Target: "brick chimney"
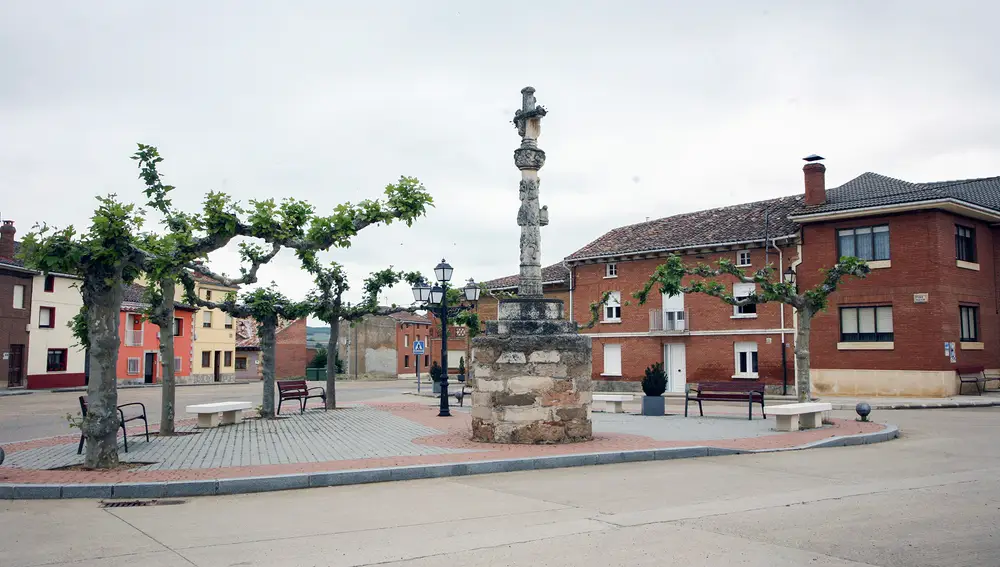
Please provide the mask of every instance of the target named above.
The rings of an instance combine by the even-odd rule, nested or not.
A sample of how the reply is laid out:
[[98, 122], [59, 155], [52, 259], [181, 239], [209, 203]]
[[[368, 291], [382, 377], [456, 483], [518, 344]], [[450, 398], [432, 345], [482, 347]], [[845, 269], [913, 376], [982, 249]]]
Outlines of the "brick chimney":
[[14, 221], [10, 220], [4, 220], [0, 229], [0, 257], [11, 259], [14, 257], [14, 246], [16, 230], [14, 226]]
[[825, 159], [815, 154], [802, 158], [808, 162], [803, 168], [805, 187], [805, 204], [808, 206], [815, 206], [825, 204], [826, 200], [825, 175], [826, 167], [818, 161]]

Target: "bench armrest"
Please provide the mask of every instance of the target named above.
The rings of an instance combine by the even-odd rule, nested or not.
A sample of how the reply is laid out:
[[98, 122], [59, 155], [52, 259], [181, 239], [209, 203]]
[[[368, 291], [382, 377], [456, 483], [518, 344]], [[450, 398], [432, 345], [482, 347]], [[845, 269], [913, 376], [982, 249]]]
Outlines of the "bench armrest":
[[137, 405], [142, 407], [142, 411], [144, 416], [146, 414], [146, 410], [145, 405], [141, 402], [130, 402], [132, 403], [128, 403], [117, 406], [117, 408], [120, 412], [123, 408], [131, 406], [135, 406]]
[[325, 388], [321, 387], [310, 387], [312, 388], [308, 388], [307, 393], [312, 391], [314, 390], [318, 390], [325, 394]]

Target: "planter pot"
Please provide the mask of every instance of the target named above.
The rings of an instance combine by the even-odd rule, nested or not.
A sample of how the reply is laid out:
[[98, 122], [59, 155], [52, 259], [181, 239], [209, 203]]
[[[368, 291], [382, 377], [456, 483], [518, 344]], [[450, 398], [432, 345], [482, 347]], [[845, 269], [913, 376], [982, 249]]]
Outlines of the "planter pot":
[[642, 401], [642, 415], [647, 416], [665, 416], [665, 399], [661, 396], [643, 396]]
[[456, 377], [458, 382], [464, 382], [465, 380], [465, 374], [457, 374]]
[[436, 394], [440, 394], [441, 392], [441, 382], [439, 381], [434, 381], [433, 384], [433, 388], [432, 393]]

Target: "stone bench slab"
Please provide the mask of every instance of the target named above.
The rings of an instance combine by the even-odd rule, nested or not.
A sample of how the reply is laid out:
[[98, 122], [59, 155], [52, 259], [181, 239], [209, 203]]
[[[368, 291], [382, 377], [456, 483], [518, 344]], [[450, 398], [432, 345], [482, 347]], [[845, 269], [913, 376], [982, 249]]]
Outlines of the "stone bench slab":
[[211, 428], [219, 425], [219, 414], [222, 414], [221, 424], [226, 425], [235, 424], [243, 410], [252, 409], [252, 402], [242, 401], [230, 401], [223, 402], [189, 405], [184, 408], [187, 413], [198, 414], [198, 428]]
[[776, 430], [781, 431], [797, 431], [802, 427], [809, 429], [821, 427], [823, 412], [832, 411], [832, 404], [819, 402], [820, 403], [796, 403], [769, 407], [768, 412], [776, 416]]

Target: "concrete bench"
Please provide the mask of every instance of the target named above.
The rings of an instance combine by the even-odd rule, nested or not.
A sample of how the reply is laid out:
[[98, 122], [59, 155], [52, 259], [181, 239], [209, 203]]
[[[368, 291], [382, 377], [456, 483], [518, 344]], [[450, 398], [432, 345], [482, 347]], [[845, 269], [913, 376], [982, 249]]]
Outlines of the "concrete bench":
[[231, 401], [224, 402], [190, 405], [186, 406], [185, 411], [189, 413], [197, 414], [198, 418], [197, 428], [211, 428], [219, 425], [219, 414], [222, 414], [221, 425], [228, 425], [237, 423], [238, 419], [243, 410], [252, 409], [252, 403], [244, 401]]
[[635, 396], [624, 394], [594, 394], [592, 397], [593, 401], [605, 402], [605, 408], [612, 407], [612, 413], [623, 413], [623, 402], [632, 402]]
[[791, 404], [770, 407], [769, 412], [776, 416], [776, 430], [781, 431], [798, 431], [800, 427], [800, 417], [802, 427], [808, 429], [821, 427], [823, 412], [832, 411], [832, 403], [796, 403]]

